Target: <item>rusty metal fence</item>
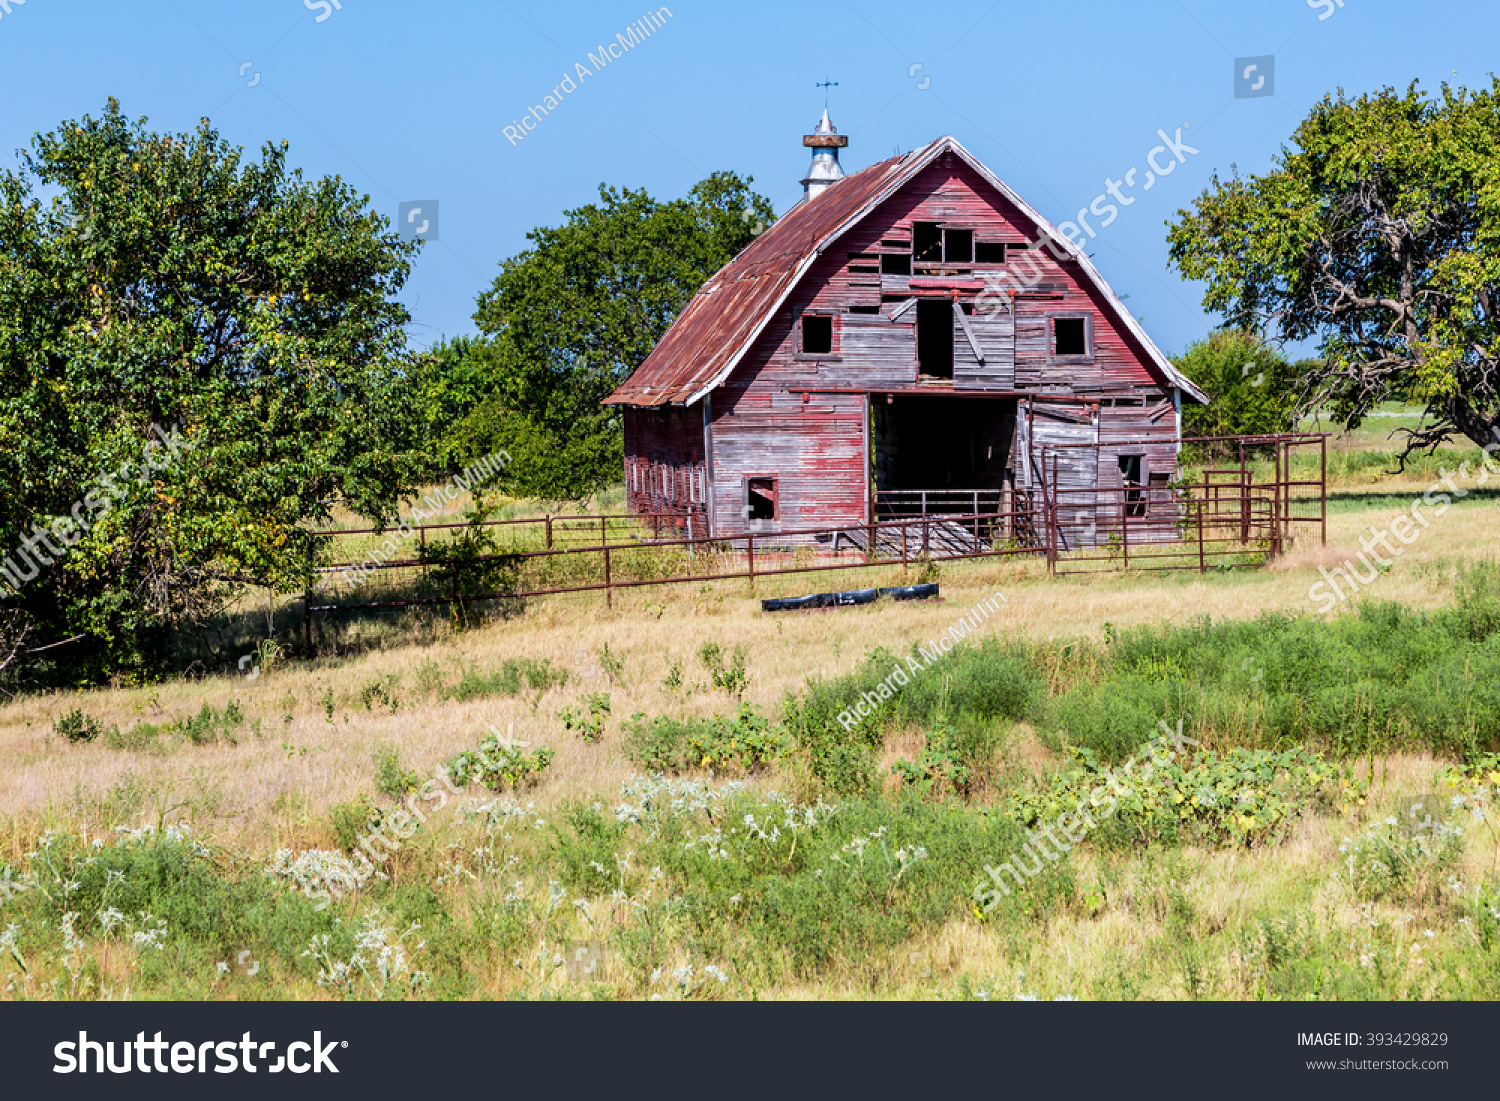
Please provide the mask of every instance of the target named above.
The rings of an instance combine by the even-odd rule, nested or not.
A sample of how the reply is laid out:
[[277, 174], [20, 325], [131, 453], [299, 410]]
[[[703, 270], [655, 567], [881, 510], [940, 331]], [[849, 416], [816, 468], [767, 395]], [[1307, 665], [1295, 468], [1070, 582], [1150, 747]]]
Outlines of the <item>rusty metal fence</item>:
[[[678, 516], [616, 515], [549, 516], [411, 528], [413, 549], [369, 566], [369, 556], [312, 567], [323, 583], [304, 595], [304, 627], [309, 646], [316, 617], [361, 609], [413, 608], [602, 590], [610, 603], [616, 590], [876, 567], [910, 567], [914, 562], [993, 558], [1016, 555], [1043, 556], [1053, 575], [1112, 570], [1198, 569], [1256, 563], [1280, 553], [1293, 531], [1315, 525], [1321, 539], [1326, 526], [1326, 436], [1272, 436], [1222, 438], [1238, 448], [1238, 465], [1205, 466], [1197, 481], [1160, 487], [1056, 489], [1055, 448], [1040, 455], [1038, 489], [893, 491], [875, 499], [880, 514], [862, 524], [706, 537]], [[429, 555], [429, 534], [472, 528], [494, 529], [513, 538], [498, 553], [442, 557]], [[344, 529], [311, 533], [332, 543], [378, 536], [389, 545], [392, 530]], [[1315, 444], [1320, 448], [1314, 476], [1293, 476], [1292, 453]], [[337, 594], [341, 574], [347, 591]]]

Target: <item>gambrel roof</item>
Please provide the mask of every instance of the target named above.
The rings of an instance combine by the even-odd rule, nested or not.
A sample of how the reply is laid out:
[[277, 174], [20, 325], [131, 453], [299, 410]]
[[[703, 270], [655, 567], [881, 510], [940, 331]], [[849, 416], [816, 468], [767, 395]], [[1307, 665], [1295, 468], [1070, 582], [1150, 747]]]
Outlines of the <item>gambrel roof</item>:
[[1206, 405], [1208, 397], [1169, 362], [1092, 265], [1088, 257], [950, 135], [937, 139], [921, 149], [877, 163], [830, 186], [814, 200], [802, 202], [785, 214], [705, 283], [648, 356], [604, 404], [639, 406], [690, 405], [723, 383], [810, 267], [845, 233], [941, 156], [952, 151], [1035, 225], [1038, 235], [1045, 233], [1080, 266], [1084, 284], [1096, 288], [1117, 320], [1145, 349], [1148, 365], [1157, 369], [1168, 383]]

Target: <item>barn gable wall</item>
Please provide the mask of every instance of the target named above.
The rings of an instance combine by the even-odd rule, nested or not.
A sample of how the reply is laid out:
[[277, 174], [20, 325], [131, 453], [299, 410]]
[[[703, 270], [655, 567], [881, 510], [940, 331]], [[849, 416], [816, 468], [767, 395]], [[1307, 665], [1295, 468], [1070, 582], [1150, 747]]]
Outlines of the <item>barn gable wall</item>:
[[[1070, 462], [1075, 484], [1120, 485], [1116, 443], [1128, 437], [1159, 436], [1146, 450], [1151, 471], [1175, 469], [1175, 424], [1169, 391], [1145, 364], [1146, 354], [1072, 262], [1058, 262], [1046, 248], [1022, 249], [1031, 235], [1029, 220], [958, 157], [950, 154], [935, 161], [830, 246], [804, 277], [712, 399], [715, 532], [744, 531], [745, 477], [772, 476], [778, 478], [779, 521], [767, 529], [863, 523], [867, 518], [869, 465], [867, 395], [885, 390], [944, 390], [955, 394], [1008, 392], [1074, 397], [1066, 406], [1092, 423], [1098, 447]], [[937, 275], [882, 273], [882, 254], [910, 255], [914, 222], [938, 222], [974, 231], [977, 242], [1007, 244], [1007, 262], [942, 265]], [[952, 382], [936, 383], [918, 378], [914, 307], [891, 319], [908, 299], [954, 301], [954, 289], [984, 361], [980, 363], [959, 323], [954, 323]], [[1060, 363], [1051, 354], [1049, 317], [1060, 314], [1088, 317], [1093, 355]], [[799, 354], [797, 321], [804, 313], [826, 313], [834, 318], [835, 347], [829, 356]], [[980, 298], [983, 278], [1004, 272], [1020, 294]], [[1033, 449], [1051, 439], [1046, 416]]]

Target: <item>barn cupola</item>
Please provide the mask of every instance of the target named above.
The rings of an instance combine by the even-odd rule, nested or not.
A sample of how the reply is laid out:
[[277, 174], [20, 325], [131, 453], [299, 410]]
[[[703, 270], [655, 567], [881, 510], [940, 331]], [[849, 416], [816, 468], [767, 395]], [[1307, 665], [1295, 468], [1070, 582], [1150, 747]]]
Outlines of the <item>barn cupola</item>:
[[848, 136], [839, 135], [830, 120], [826, 104], [824, 112], [813, 133], [803, 136], [803, 145], [812, 149], [812, 159], [808, 174], [801, 182], [804, 188], [804, 201], [815, 199], [821, 192], [846, 176], [839, 162], [839, 149], [848, 145]]

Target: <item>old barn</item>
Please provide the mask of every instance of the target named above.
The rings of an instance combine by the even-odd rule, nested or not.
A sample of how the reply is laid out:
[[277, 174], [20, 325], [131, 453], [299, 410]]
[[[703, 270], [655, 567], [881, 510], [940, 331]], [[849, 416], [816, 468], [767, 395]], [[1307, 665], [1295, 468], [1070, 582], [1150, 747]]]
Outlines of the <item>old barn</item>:
[[700, 537], [852, 526], [894, 516], [1017, 512], [1038, 493], [1051, 492], [1083, 543], [1097, 542], [1094, 521], [1105, 513], [1144, 518], [1176, 508], [1167, 484], [1177, 473], [1182, 403], [1208, 400], [1161, 353], [1082, 252], [950, 136], [845, 177], [837, 157], [847, 138], [837, 133], [825, 113], [815, 132], [803, 138], [814, 154], [801, 201], [702, 286], [647, 359], [607, 401], [623, 408], [626, 488], [631, 512], [670, 516]]

